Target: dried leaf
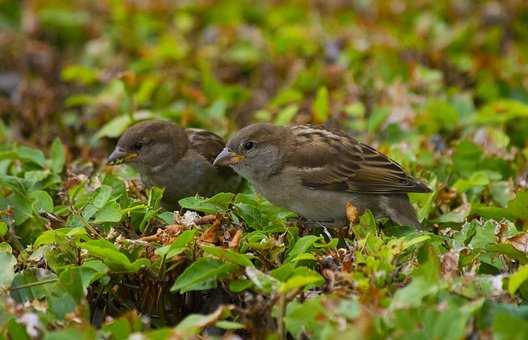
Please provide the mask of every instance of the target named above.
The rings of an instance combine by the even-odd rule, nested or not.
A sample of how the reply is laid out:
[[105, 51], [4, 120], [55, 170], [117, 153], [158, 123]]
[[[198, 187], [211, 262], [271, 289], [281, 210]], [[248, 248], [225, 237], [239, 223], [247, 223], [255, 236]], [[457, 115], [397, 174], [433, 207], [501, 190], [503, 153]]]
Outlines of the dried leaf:
[[350, 202], [347, 202], [346, 207], [346, 215], [349, 222], [353, 224], [357, 222], [359, 215], [358, 209]]

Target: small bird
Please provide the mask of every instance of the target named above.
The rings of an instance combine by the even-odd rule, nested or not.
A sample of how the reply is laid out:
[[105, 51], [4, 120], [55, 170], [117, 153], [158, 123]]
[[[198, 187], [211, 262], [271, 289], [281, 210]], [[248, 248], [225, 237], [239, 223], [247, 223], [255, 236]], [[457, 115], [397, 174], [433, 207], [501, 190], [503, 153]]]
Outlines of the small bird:
[[242, 180], [230, 167], [214, 167], [212, 163], [216, 155], [221, 151], [225, 144], [223, 139], [214, 133], [205, 130], [188, 128], [184, 129], [169, 121], [157, 120], [151, 120], [139, 123], [127, 129], [118, 141], [117, 145], [106, 161], [110, 164], [128, 163], [139, 172], [143, 184], [147, 187], [157, 186], [165, 189], [162, 204], [166, 209], [176, 209], [181, 198], [197, 195], [209, 197], [219, 192], [236, 192]]
[[346, 207], [350, 203], [360, 213], [369, 208], [376, 217], [387, 217], [397, 224], [421, 228], [416, 213], [407, 196], [408, 192], [431, 192], [428, 187], [405, 173], [401, 166], [373, 148], [356, 140], [342, 131], [307, 125], [283, 127], [265, 123], [258, 123], [243, 128], [234, 135], [214, 161], [213, 165], [229, 165], [239, 174], [250, 182], [258, 192], [275, 205], [288, 209], [307, 219], [313, 225], [332, 227], [347, 225]]

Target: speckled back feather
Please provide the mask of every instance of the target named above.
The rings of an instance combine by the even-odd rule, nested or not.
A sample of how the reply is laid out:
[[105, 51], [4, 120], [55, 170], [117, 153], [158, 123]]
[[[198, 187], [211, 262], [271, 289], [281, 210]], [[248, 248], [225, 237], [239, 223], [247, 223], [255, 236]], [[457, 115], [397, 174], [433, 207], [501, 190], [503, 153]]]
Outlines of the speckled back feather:
[[289, 142], [294, 146], [289, 148], [290, 152], [287, 156], [287, 162], [289, 166], [297, 166], [303, 168], [301, 178], [303, 184], [309, 187], [327, 190], [339, 190], [363, 193], [396, 193], [419, 192], [431, 192], [427, 186], [406, 174], [401, 166], [373, 148], [356, 140], [342, 131], [332, 130], [318, 126], [300, 125], [289, 128], [292, 134]]
[[188, 128], [184, 130], [187, 133], [190, 147], [206, 158], [206, 159], [212, 163], [216, 157], [221, 151], [224, 148], [225, 144], [224, 140], [219, 136], [211, 132], [201, 129], [192, 128]]

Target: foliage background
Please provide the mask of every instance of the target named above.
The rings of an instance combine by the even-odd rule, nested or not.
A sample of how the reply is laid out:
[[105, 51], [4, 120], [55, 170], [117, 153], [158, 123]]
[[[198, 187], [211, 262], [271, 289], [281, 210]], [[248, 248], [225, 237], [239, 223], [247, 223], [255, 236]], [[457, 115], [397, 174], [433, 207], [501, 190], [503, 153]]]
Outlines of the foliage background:
[[[528, 253], [528, 144], [528, 5], [522, 0], [488, 1], [339, 1], [208, 1], [128, 0], [120, 1], [0, 0], [0, 237], [1, 335], [13, 338], [123, 338], [135, 332], [156, 339], [205, 335], [213, 337], [374, 338], [528, 338]], [[361, 140], [374, 145], [431, 185], [434, 193], [411, 196], [428, 231], [418, 232], [385, 224], [378, 228], [369, 213], [345, 231], [304, 230], [286, 220], [292, 215], [274, 207], [252, 193], [250, 188], [238, 196], [223, 194], [208, 200], [192, 197], [181, 202], [185, 210], [174, 213], [159, 210], [160, 190], [143, 191], [132, 169], [105, 167], [104, 159], [123, 130], [135, 120], [162, 117], [183, 125], [207, 128], [227, 137], [235, 130], [253, 121], [270, 121], [277, 124], [316, 123], [342, 127]]]

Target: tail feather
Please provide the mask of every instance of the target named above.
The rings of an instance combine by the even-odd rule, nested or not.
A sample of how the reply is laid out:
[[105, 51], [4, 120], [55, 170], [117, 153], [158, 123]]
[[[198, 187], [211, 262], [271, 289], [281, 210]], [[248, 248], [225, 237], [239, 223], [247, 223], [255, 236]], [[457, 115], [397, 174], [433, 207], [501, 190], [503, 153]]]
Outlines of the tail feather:
[[414, 208], [410, 202], [408, 196], [405, 194], [399, 194], [397, 195], [386, 195], [381, 203], [381, 207], [384, 212], [391, 220], [399, 225], [411, 226], [417, 229], [424, 229], [420, 223], [417, 218], [416, 212]]

